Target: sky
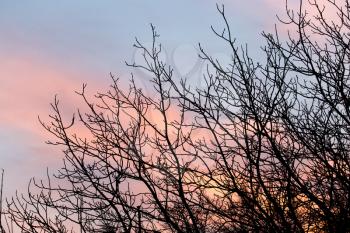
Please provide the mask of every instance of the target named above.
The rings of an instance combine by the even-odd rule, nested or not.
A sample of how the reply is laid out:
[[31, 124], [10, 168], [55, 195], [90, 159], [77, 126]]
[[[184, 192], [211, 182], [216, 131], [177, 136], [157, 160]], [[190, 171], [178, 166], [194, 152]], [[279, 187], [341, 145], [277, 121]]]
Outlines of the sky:
[[185, 77], [200, 85], [200, 73], [204, 66], [197, 56], [198, 42], [211, 54], [225, 62], [229, 56], [228, 50], [219, 39], [214, 36], [210, 28], [211, 25], [219, 29], [223, 27], [223, 22], [216, 8], [216, 3], [225, 5], [225, 10], [233, 33], [239, 43], [246, 44], [253, 55], [258, 56], [258, 51], [262, 43], [261, 31], [272, 31], [277, 20], [275, 14], [282, 14], [284, 7], [282, 0], [228, 0], [224, 1], [200, 0], [180, 0], [176, 1], [162, 0], [142, 1], [130, 0], [126, 1], [112, 0], [62, 0], [58, 1], [42, 0], [21, 1], [15, 0], [0, 0], [0, 168], [5, 169], [4, 190], [7, 197], [13, 195], [16, 190], [20, 192], [24, 191], [31, 177], [41, 178], [45, 176], [47, 168], [53, 172], [62, 165], [63, 154], [58, 148], [44, 144], [51, 136], [39, 125], [38, 116], [46, 121], [50, 112], [50, 105], [56, 93], [61, 101], [62, 110], [68, 115], [76, 111], [82, 102], [74, 92], [81, 90], [82, 84], [87, 83], [88, 94], [107, 89], [111, 81], [109, 73], [118, 76], [123, 84], [127, 84], [132, 71], [135, 74], [141, 87], [147, 92], [152, 93], [147, 86], [147, 74], [126, 66], [125, 62], [140, 61], [140, 55], [132, 46], [136, 37], [147, 46], [151, 41], [150, 22], [155, 25], [165, 52], [165, 60], [173, 66], [179, 77]]

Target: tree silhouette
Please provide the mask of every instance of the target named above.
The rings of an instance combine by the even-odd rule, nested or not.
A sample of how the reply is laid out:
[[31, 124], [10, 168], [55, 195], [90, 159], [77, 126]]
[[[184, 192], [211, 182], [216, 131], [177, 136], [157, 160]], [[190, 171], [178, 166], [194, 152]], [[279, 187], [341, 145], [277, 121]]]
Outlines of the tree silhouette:
[[[29, 186], [28, 195], [19, 195], [8, 201], [7, 213], [22, 232], [230, 232], [350, 232], [350, 68], [349, 62], [350, 56], [350, 1], [322, 1], [311, 0], [306, 4], [301, 1], [299, 10], [286, 9], [287, 20], [282, 22], [289, 27], [288, 39], [282, 40], [276, 29], [275, 34], [262, 33], [267, 43], [263, 49], [265, 62], [255, 62], [245, 47], [237, 45], [228, 24], [223, 7], [217, 7], [226, 26], [221, 32], [213, 28], [213, 32], [227, 45], [231, 53], [231, 63], [225, 66], [205, 52], [200, 44], [200, 57], [214, 68], [214, 72], [207, 70], [204, 87], [198, 88], [188, 81], [174, 76], [172, 68], [160, 59], [161, 47], [157, 42], [158, 34], [152, 25], [153, 44], [149, 49], [136, 39], [135, 47], [142, 52], [145, 64], [132, 63], [127, 65], [152, 73], [152, 82], [156, 96], [148, 96], [132, 79], [128, 89], [122, 88], [117, 78], [113, 76], [110, 91], [96, 95], [92, 102], [85, 93], [86, 85], [79, 94], [86, 103], [87, 111], [80, 112], [68, 123], [64, 120], [57, 99], [52, 104], [51, 122], [41, 124], [58, 140], [49, 142], [64, 148], [65, 159], [63, 166], [54, 177], [49, 175], [46, 182], [33, 180]], [[78, 136], [81, 123], [90, 133], [82, 137]], [[336, 18], [329, 18], [326, 12], [331, 9], [337, 11]]]

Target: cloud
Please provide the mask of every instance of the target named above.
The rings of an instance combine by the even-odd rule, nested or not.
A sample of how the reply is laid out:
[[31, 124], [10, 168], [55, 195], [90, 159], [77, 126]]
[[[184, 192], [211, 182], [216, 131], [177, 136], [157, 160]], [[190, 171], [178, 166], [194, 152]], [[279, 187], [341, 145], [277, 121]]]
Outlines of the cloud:
[[[38, 59], [33, 59], [33, 56], [25, 56], [0, 56], [0, 62], [1, 66], [0, 73], [0, 137], [1, 141], [0, 146], [0, 168], [5, 168], [5, 193], [12, 194], [17, 189], [24, 191], [26, 185], [30, 177], [37, 176], [44, 176], [46, 171], [45, 167], [50, 166], [53, 170], [61, 165], [62, 154], [59, 148], [54, 148], [44, 143], [47, 139], [52, 138], [43, 128], [39, 123], [38, 116], [45, 120], [48, 120], [48, 116], [51, 112], [50, 105], [56, 93], [60, 97], [63, 115], [69, 117], [82, 103], [81, 99], [74, 91], [81, 90], [83, 82], [87, 79], [88, 74], [72, 72], [64, 67], [55, 66], [49, 61], [45, 62]], [[102, 89], [102, 85], [96, 81], [89, 79], [88, 86], [93, 92]]]
[[74, 92], [81, 90], [84, 82], [88, 79], [88, 90], [95, 92], [104, 88], [97, 81], [86, 78], [90, 75], [83, 72], [79, 74], [63, 67], [53, 66], [38, 60], [34, 60], [29, 57], [0, 57], [1, 68], [0, 71], [0, 105], [2, 110], [0, 112], [0, 126], [19, 128], [32, 131], [38, 133], [38, 123], [37, 116], [47, 116], [50, 112], [50, 108], [49, 103], [53, 101], [55, 95], [57, 94], [62, 103], [64, 111], [73, 113], [78, 106], [82, 103], [80, 97]]

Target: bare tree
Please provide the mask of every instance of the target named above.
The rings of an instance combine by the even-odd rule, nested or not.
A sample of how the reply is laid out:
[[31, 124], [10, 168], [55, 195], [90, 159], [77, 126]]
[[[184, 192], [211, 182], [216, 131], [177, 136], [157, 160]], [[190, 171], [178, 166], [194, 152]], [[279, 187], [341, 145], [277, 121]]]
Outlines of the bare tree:
[[[151, 73], [156, 97], [150, 97], [131, 80], [129, 89], [121, 88], [118, 79], [112, 76], [113, 84], [107, 93], [98, 93], [92, 101], [85, 95], [86, 85], [79, 93], [88, 107], [87, 112], [80, 112], [69, 122], [64, 121], [57, 98], [52, 105], [51, 122], [41, 124], [58, 139], [48, 143], [64, 147], [65, 160], [63, 166], [53, 178], [48, 174], [48, 181], [32, 181], [26, 196], [18, 195], [8, 202], [7, 212], [23, 232], [350, 232], [350, 68], [349, 61], [350, 9], [349, 1], [322, 1], [311, 0], [307, 3], [300, 2], [299, 10], [287, 9], [287, 20], [282, 21], [290, 28], [287, 40], [282, 41], [279, 34], [262, 34], [267, 43], [263, 49], [266, 61], [258, 63], [248, 54], [246, 47], [237, 45], [228, 24], [223, 7], [217, 7], [225, 25], [224, 31], [212, 30], [231, 50], [231, 63], [226, 67], [205, 52], [200, 44], [200, 57], [214, 67], [215, 72], [208, 71], [204, 78], [206, 85], [202, 88], [198, 88], [186, 80], [174, 76], [172, 67], [160, 60], [161, 46], [157, 44], [158, 34], [152, 25], [153, 44], [149, 49], [137, 40], [134, 46], [143, 52], [145, 64], [127, 64]], [[82, 137], [76, 134], [81, 124], [90, 134]], [[329, 18], [326, 13], [330, 9], [337, 11], [336, 18]], [[308, 14], [310, 9], [314, 9], [315, 15]]]

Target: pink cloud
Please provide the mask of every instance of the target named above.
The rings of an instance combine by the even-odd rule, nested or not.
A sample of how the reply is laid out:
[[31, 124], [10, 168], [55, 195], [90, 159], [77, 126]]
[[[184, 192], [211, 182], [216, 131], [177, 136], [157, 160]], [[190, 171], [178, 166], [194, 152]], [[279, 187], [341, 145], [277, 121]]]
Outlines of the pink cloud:
[[[74, 91], [80, 91], [85, 80], [86, 74], [82, 73], [78, 74], [68, 70], [63, 67], [59, 67], [51, 66], [41, 61], [31, 59], [30, 57], [0, 57], [0, 62], [1, 66], [0, 73], [0, 104], [1, 108], [0, 115], [0, 126], [13, 127], [28, 130], [35, 134], [41, 134], [42, 128], [40, 128], [37, 116], [46, 117], [50, 112], [50, 108], [49, 103], [53, 101], [55, 93], [57, 94], [62, 103], [62, 109], [66, 114], [73, 113], [81, 103], [81, 99]], [[101, 89], [101, 86], [95, 82], [88, 81], [88, 85], [94, 92]]]
[[[320, 11], [324, 10], [323, 15], [324, 19], [331, 25], [332, 21], [337, 24], [340, 24], [340, 20], [338, 14], [338, 9], [332, 4], [327, 0], [313, 0], [311, 1], [304, 1], [301, 9], [303, 14], [307, 13], [307, 18], [320, 27], [320, 25], [315, 17], [320, 16]], [[264, 0], [269, 12], [272, 12], [285, 22], [289, 21], [287, 14], [287, 10], [292, 11], [296, 18], [299, 12], [300, 8], [300, 0], [288, 0], [286, 5], [285, 1], [275, 0]], [[288, 29], [291, 36], [298, 34], [297, 33], [297, 27], [294, 25], [280, 23], [275, 17], [274, 21], [266, 22], [267, 27], [266, 32], [274, 32], [274, 27], [276, 24], [279, 32], [281, 36], [287, 36]], [[309, 35], [313, 35], [313, 39], [317, 41], [322, 41], [322, 36], [314, 34], [310, 31]], [[344, 2], [335, 0], [335, 3], [339, 6], [343, 8]], [[313, 4], [316, 2], [317, 6]]]
[[[4, 138], [0, 147], [3, 152], [0, 156], [0, 168], [4, 168], [6, 173], [5, 179], [6, 187], [5, 192], [12, 194], [15, 189], [24, 190], [29, 178], [33, 176], [44, 176], [46, 171], [45, 167], [49, 166], [54, 169], [61, 165], [62, 154], [59, 148], [54, 148], [43, 143], [52, 137], [43, 129], [38, 120], [38, 114], [44, 121], [48, 121], [48, 115], [52, 112], [49, 104], [53, 101], [55, 94], [58, 94], [64, 116], [71, 116], [82, 103], [81, 98], [73, 91], [80, 91], [83, 83], [88, 78], [88, 74], [72, 72], [64, 67], [55, 66], [49, 61], [44, 62], [29, 56], [21, 56], [0, 56], [0, 136]], [[102, 89], [100, 84], [90, 79], [88, 82], [88, 89], [93, 93]]]

